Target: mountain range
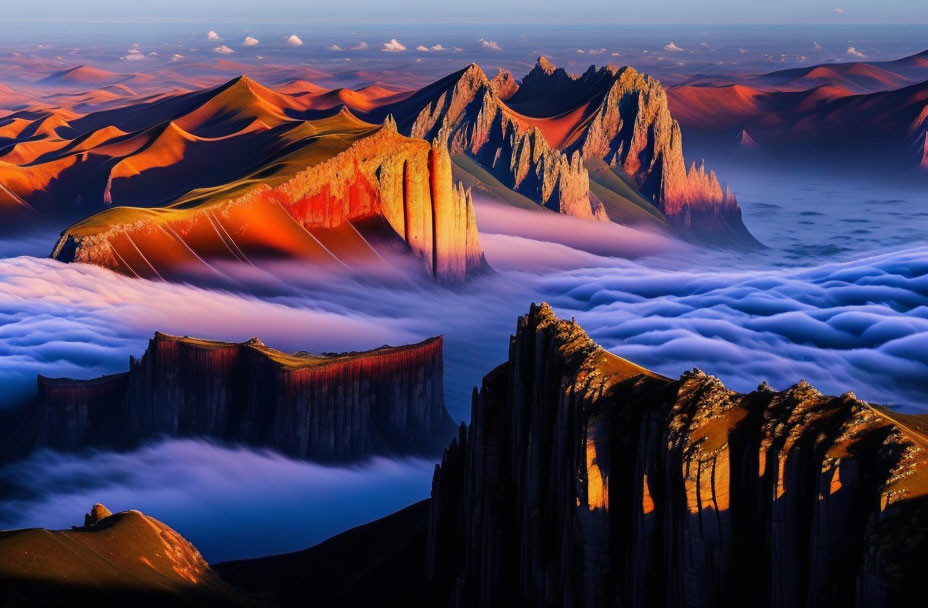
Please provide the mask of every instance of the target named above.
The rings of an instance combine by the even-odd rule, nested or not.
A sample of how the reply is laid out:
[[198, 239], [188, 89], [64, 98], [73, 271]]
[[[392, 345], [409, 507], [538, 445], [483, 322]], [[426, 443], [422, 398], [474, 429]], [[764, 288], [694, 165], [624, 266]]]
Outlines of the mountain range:
[[[244, 76], [208, 90], [155, 96], [85, 114], [66, 107], [22, 109], [0, 120], [0, 212], [11, 217], [84, 218], [66, 230], [53, 255], [65, 261], [91, 261], [134, 276], [166, 276], [179, 265], [211, 273], [213, 258], [246, 261], [253, 255], [348, 265], [378, 264], [381, 250], [411, 249], [436, 279], [460, 280], [483, 267], [467, 192], [452, 187], [452, 176], [487, 198], [527, 208], [645, 227], [727, 247], [757, 244], [742, 225], [736, 200], [702, 164], [685, 168], [680, 127], [669, 113], [666, 93], [657, 81], [627, 68], [592, 68], [581, 76], [570, 75], [543, 59], [520, 82], [504, 71], [491, 80], [474, 64], [417, 91], [397, 91], [380, 86], [327, 90], [297, 79], [273, 91]], [[334, 213], [323, 201], [307, 218], [293, 197], [319, 198], [319, 192], [295, 192], [295, 181], [330, 182], [315, 175], [333, 171], [334, 184], [357, 187], [348, 166], [362, 167], [364, 196], [382, 200], [356, 206], [343, 191], [332, 192], [350, 208]], [[399, 163], [397, 150], [418, 150], [419, 160], [403, 161], [410, 184], [429, 183], [434, 192], [410, 203], [409, 219], [397, 212], [395, 170], [379, 167]], [[388, 132], [430, 142], [433, 153], [414, 143], [386, 142]], [[360, 234], [339, 236], [338, 242], [356, 242], [342, 255], [325, 229]], [[97, 72], [77, 67], [49, 77], [58, 80]], [[430, 253], [448, 248], [454, 261], [436, 260]], [[407, 192], [413, 199], [422, 194], [414, 184]], [[283, 198], [268, 210], [266, 198]], [[444, 161], [443, 150], [450, 149], [451, 162]]]
[[812, 168], [864, 168], [898, 176], [928, 169], [928, 50], [921, 53], [893, 61], [836, 63], [784, 70], [756, 76], [698, 76], [668, 90], [669, 108], [701, 149], [734, 151], [729, 143], [737, 133], [744, 132], [777, 160], [796, 160]]

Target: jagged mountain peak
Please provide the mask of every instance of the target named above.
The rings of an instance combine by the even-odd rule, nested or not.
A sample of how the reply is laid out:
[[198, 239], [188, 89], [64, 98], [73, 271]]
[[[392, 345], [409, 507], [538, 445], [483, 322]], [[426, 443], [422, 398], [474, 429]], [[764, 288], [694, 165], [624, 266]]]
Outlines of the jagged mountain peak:
[[539, 56], [536, 61], [535, 67], [548, 74], [552, 74], [557, 68], [544, 56]]

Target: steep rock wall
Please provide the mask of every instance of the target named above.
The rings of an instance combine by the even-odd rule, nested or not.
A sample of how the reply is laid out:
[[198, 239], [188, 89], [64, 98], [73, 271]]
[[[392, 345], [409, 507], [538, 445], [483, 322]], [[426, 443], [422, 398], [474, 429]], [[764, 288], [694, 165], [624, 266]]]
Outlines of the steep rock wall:
[[[370, 254], [371, 239], [365, 240], [364, 227], [376, 218], [384, 220], [389, 231], [404, 242], [430, 275], [442, 282], [460, 282], [485, 267], [476, 230], [469, 193], [452, 185], [449, 154], [443, 142], [428, 143], [399, 136], [391, 118], [380, 131], [363, 138], [344, 151], [301, 172], [277, 186], [261, 184], [232, 199], [189, 209], [137, 210], [126, 219], [118, 208], [102, 213], [65, 231], [51, 255], [59, 260], [92, 263], [131, 275], [162, 277], [178, 267], [203, 265], [218, 260], [257, 262], [266, 257], [304, 260], [324, 266], [344, 264], [363, 250]], [[327, 245], [327, 235], [338, 229], [347, 230], [346, 236], [357, 240], [356, 251], [343, 251]]]
[[672, 382], [601, 350], [574, 322], [559, 321], [545, 304], [520, 320], [507, 362], [488, 375], [474, 398], [471, 425], [461, 429], [436, 471], [432, 491], [429, 567], [433, 583], [450, 605], [512, 606], [806, 606], [895, 605], [919, 592], [921, 572], [928, 563], [928, 464], [925, 417], [906, 417], [873, 407], [848, 394], [828, 398], [803, 382], [779, 393], [764, 385], [751, 394], [738, 394], [697, 369]]
[[557, 212], [587, 219], [607, 220], [602, 204], [590, 199], [588, 174], [578, 155], [569, 156], [551, 146], [537, 129], [526, 128], [508, 111], [501, 99], [515, 93], [517, 87], [508, 73], [501, 72], [491, 82], [476, 63], [449, 77], [446, 87], [435, 100], [428, 103], [407, 121], [409, 136], [427, 139], [447, 137], [452, 153], [467, 153], [476, 159], [507, 186]]
[[376, 454], [435, 453], [453, 430], [453, 424], [444, 407], [443, 388], [442, 338], [433, 338], [417, 345], [318, 357], [302, 353], [286, 355], [267, 347], [256, 339], [241, 344], [203, 341], [156, 334], [142, 358], [131, 360], [129, 373], [90, 381], [40, 379], [37, 407], [41, 412], [37, 446], [71, 450], [89, 446], [127, 447], [155, 435], [208, 437], [271, 448], [295, 457], [321, 461], [352, 461]]

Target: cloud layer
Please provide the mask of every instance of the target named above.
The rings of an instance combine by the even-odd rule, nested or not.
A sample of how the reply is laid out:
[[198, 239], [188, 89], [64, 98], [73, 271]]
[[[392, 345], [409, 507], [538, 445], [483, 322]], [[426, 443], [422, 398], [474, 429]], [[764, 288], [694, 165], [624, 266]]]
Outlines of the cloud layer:
[[864, 399], [928, 412], [928, 248], [919, 248], [798, 271], [709, 272], [659, 271], [628, 262], [605, 268], [573, 271], [542, 278], [537, 286], [564, 315], [575, 315], [592, 336], [615, 353], [673, 377], [694, 365], [714, 374], [737, 390], [751, 390], [764, 380], [781, 389], [805, 378], [822, 391], [837, 394], [851, 389]]

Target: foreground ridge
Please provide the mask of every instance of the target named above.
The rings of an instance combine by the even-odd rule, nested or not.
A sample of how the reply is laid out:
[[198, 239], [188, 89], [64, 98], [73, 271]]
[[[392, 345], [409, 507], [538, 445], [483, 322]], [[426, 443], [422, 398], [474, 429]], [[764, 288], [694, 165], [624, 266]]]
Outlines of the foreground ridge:
[[0, 532], [0, 589], [4, 589], [0, 601], [3, 605], [68, 606], [251, 606], [258, 605], [222, 581], [192, 544], [164, 523], [134, 510], [113, 514], [103, 505], [95, 504], [85, 519], [85, 525], [67, 530], [26, 529]]
[[474, 399], [471, 423], [450, 446], [435, 474], [431, 506], [428, 568], [441, 602], [453, 605], [602, 606], [717, 606], [721, 605], [800, 606], [893, 605], [917, 592], [928, 557], [927, 521], [928, 467], [924, 416], [901, 416], [860, 401], [851, 392], [838, 397], [824, 396], [804, 381], [780, 393], [764, 384], [748, 395], [731, 391], [715, 378], [695, 369], [671, 381], [612, 355], [594, 343], [576, 323], [559, 320], [544, 303], [519, 320], [508, 361], [486, 376]]

